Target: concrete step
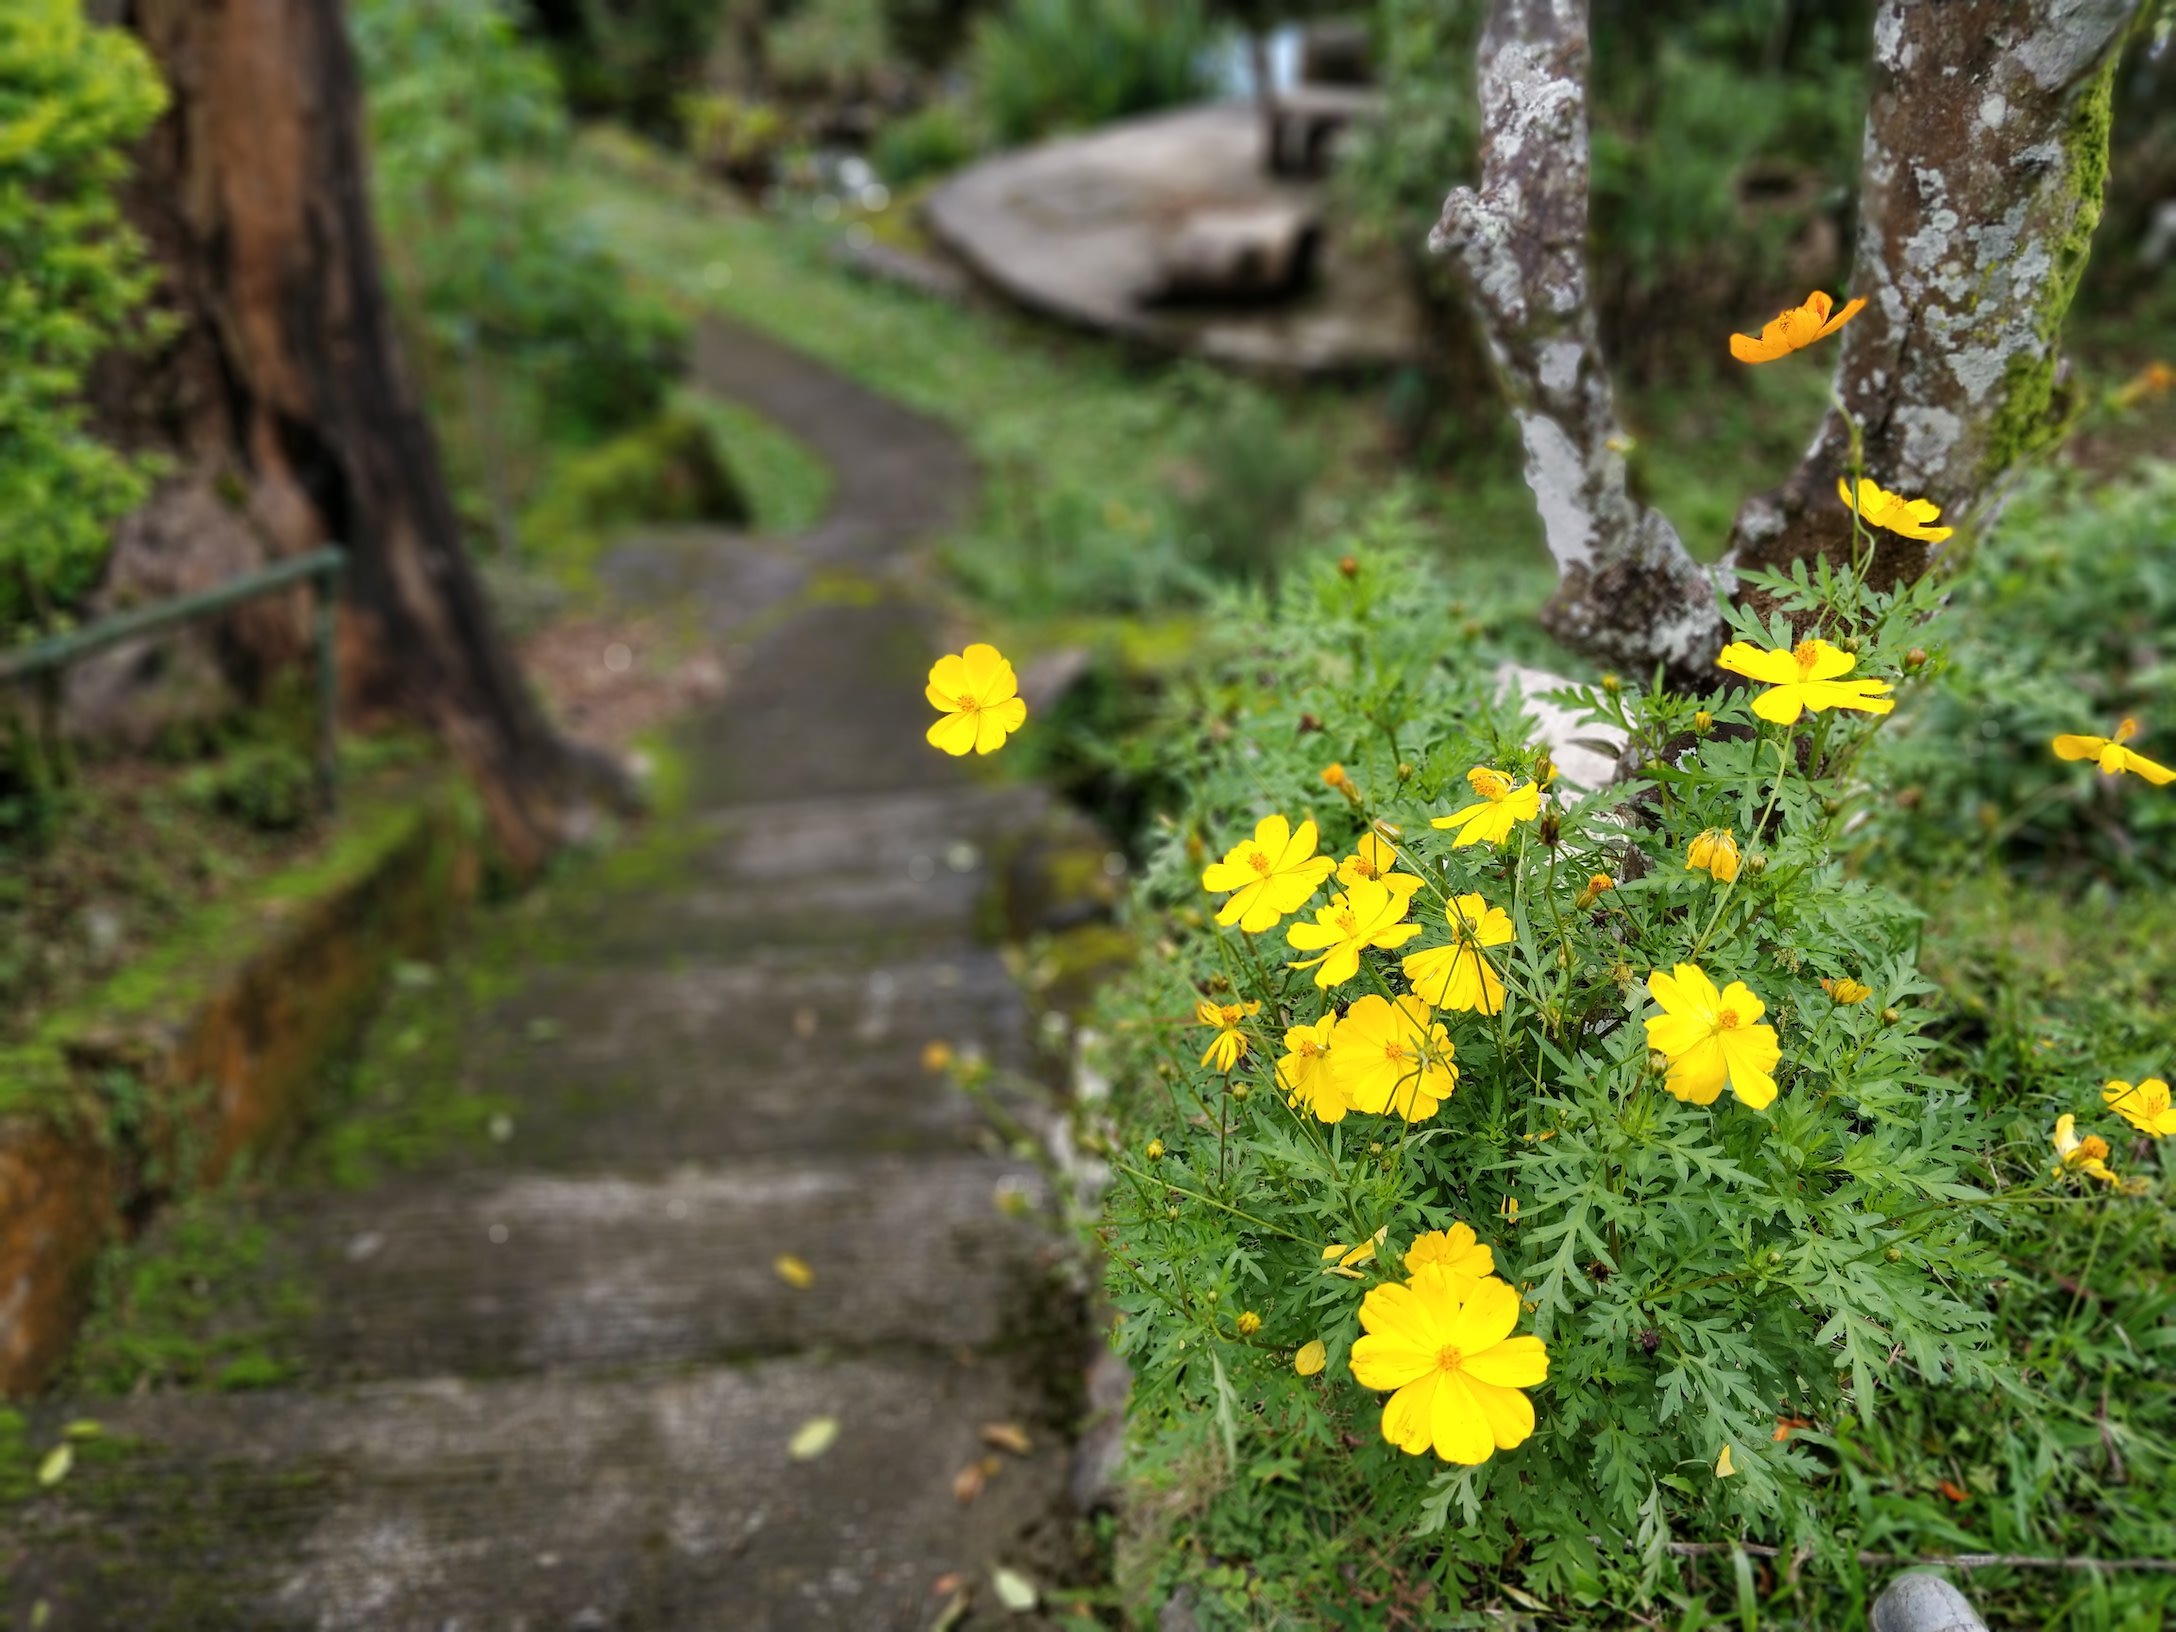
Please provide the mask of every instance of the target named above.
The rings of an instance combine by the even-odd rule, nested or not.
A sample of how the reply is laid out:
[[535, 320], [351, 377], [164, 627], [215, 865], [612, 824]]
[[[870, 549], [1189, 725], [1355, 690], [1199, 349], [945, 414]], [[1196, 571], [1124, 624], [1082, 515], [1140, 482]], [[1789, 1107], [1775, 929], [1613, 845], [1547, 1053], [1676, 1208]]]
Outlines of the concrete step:
[[914, 963], [843, 967], [829, 960], [754, 959], [732, 963], [690, 962], [681, 968], [540, 968], [476, 1016], [460, 1041], [459, 1081], [512, 1103], [512, 1134], [488, 1161], [551, 1169], [652, 1169], [786, 1152], [817, 1154], [971, 1148], [980, 1144], [988, 1124], [969, 1096], [922, 1060], [931, 1040], [974, 1049], [1009, 1074], [1033, 1071], [1036, 1062], [1026, 1014], [999, 955], [967, 947]]
[[[634, 1632], [713, 1628], [733, 1632], [905, 1632], [926, 1627], [943, 1601], [932, 1584], [951, 1571], [986, 1581], [989, 1566], [1005, 1561], [1047, 1582], [1070, 1562], [1061, 1520], [1066, 1463], [1046, 1381], [999, 1365], [903, 1355], [886, 1361], [801, 1359], [608, 1379], [436, 1380], [326, 1392], [74, 1402], [132, 1447], [117, 1460], [87, 1461], [57, 1492], [11, 1512], [3, 1531], [13, 1625], [44, 1601], [46, 1632], [237, 1632], [308, 1627], [320, 1632]], [[836, 1418], [840, 1432], [826, 1455], [799, 1462], [788, 1451], [798, 1427], [818, 1415]], [[981, 1426], [1018, 1421], [1032, 1436], [1028, 1458], [989, 1452]], [[975, 1502], [955, 1499], [954, 1476], [989, 1453], [1004, 1463]]]
[[[714, 1362], [807, 1350], [844, 1354], [1018, 1350], [1048, 1338], [1037, 1324], [1053, 1304], [1048, 1236], [1020, 1213], [1045, 1193], [1032, 1167], [991, 1158], [918, 1156], [751, 1162], [682, 1169], [657, 1177], [462, 1174], [320, 1202], [280, 1230], [296, 1242], [321, 1313], [309, 1344], [314, 1375], [335, 1380], [457, 1374], [474, 1377], [646, 1364]], [[773, 1267], [779, 1253], [798, 1255], [816, 1277], [807, 1289], [790, 1286]]]

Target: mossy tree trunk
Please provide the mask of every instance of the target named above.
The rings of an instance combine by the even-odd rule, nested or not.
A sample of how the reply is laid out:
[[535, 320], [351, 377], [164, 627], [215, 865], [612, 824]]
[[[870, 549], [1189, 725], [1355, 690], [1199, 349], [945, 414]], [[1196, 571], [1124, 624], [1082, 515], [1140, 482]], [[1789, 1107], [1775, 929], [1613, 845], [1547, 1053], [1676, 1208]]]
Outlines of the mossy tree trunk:
[[[583, 760], [545, 722], [494, 624], [464, 550], [436, 446], [401, 363], [371, 220], [359, 81], [340, 0], [101, 0], [96, 9], [138, 33], [170, 86], [172, 107], [144, 144], [128, 211], [157, 257], [175, 333], [154, 355], [111, 362], [98, 390], [105, 416], [128, 442], [172, 453], [184, 471], [223, 490], [271, 557], [337, 542], [350, 553], [340, 626], [347, 704], [365, 711], [399, 710], [430, 723], [476, 779], [509, 862], [526, 871], [563, 836], [585, 780]], [[279, 619], [252, 627], [278, 660]]]
[[[2108, 160], [2109, 99], [2117, 55], [2140, 0], [1883, 0], [1876, 12], [1854, 288], [1870, 305], [1844, 332], [1834, 389], [1862, 433], [1866, 472], [1887, 487], [1935, 500], [1954, 519], [1972, 520], [2003, 473], [2052, 434], [2062, 416], [2056, 347], [2097, 219]], [[1450, 193], [1430, 247], [1457, 256], [1525, 440], [1528, 478], [1561, 579], [1542, 621], [1566, 643], [1611, 666], [1705, 686], [1723, 627], [1715, 606], [1717, 578], [1698, 567], [1667, 520], [1631, 498], [1588, 286], [1588, 0], [1493, 0], [1479, 52], [1482, 183]], [[1851, 448], [1847, 423], [1831, 409], [1798, 470], [1780, 490], [1748, 501], [1738, 514], [1719, 586], [1732, 593], [1739, 571], [1825, 556], [1848, 560], [1852, 520], [1834, 490]], [[1885, 536], [1871, 570], [1882, 585], [1916, 578], [1934, 563], [1928, 547]]]

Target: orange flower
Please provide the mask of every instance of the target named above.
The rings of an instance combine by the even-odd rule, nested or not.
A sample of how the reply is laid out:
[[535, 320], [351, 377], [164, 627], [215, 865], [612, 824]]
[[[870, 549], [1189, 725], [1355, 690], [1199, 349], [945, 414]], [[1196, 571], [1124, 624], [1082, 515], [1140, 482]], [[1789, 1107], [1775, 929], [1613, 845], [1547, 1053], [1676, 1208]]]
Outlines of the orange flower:
[[1759, 363], [1777, 359], [1833, 334], [1859, 312], [1867, 302], [1864, 297], [1853, 299], [1831, 318], [1831, 298], [1821, 291], [1812, 292], [1804, 305], [1785, 311], [1764, 326], [1758, 339], [1741, 334], [1730, 335], [1730, 350], [1735, 359], [1748, 363]]

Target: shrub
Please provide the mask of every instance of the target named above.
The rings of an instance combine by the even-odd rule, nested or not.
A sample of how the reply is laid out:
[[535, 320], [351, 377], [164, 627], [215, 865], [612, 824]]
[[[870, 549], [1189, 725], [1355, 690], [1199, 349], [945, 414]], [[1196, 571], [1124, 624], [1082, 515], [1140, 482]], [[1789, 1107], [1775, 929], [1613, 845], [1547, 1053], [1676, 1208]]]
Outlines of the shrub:
[[0, 536], [0, 642], [29, 620], [69, 606], [93, 585], [106, 557], [110, 525], [139, 501], [145, 491], [143, 468], [97, 441], [86, 429], [81, 400], [87, 371], [99, 352], [144, 336], [143, 306], [154, 277], [141, 243], [122, 220], [115, 198], [131, 146], [163, 109], [166, 96], [146, 55], [127, 33], [85, 22], [78, 0], [19, 0], [0, 12], [0, 352]]
[[[1217, 611], [1227, 635], [1160, 733], [1165, 767], [1188, 801], [1161, 826], [1136, 901], [1137, 929], [1157, 953], [1105, 1006], [1101, 1063], [1116, 1084], [1103, 1229], [1117, 1344], [1135, 1371], [1134, 1535], [1121, 1570], [1139, 1611], [1185, 1581], [1205, 1625], [1372, 1626], [1447, 1603], [1638, 1607], [1678, 1590], [1688, 1567], [1670, 1544], [1763, 1541], [1810, 1559], [1812, 1578], [1858, 1581], [1857, 1548], [1947, 1549], [1961, 1519], [1859, 1471], [1927, 1465], [1906, 1432], [1982, 1423], [1989, 1478], [2015, 1492], [2010, 1535], [2059, 1530], [2081, 1516], [2025, 1512], [2041, 1483], [2095, 1499], [2068, 1408], [2006, 1345], [2045, 1324], [2038, 1274], [1998, 1250], [2035, 1210], [2135, 1236], [2159, 1210], [2053, 1165], [2046, 1108], [2118, 1143], [2118, 1180], [2153, 1168], [2099, 1103], [2098, 1074], [2136, 1059], [2082, 1058], [2030, 1103], [1938, 1075], [1931, 984], [1918, 966], [1919, 913], [1846, 869], [1840, 836], [1883, 791], [1863, 773], [1876, 721], [1842, 707], [1775, 724], [1733, 683], [1702, 699], [1597, 684], [1565, 700], [1630, 739], [1641, 775], [1585, 796], [1560, 785], [1426, 570], [1409, 552], [1373, 549]], [[1412, 1332], [1393, 1282], [1454, 1305], [1490, 1267], [1518, 1331], [1546, 1344], [1547, 1380], [1527, 1390], [1535, 1423], [1498, 1398], [1472, 1466], [1399, 1450], [1377, 1391], [1400, 1358], [1361, 1349], [1362, 1327]], [[1932, 590], [1881, 598], [1831, 574], [1763, 586], [1854, 654], [1855, 672], [1903, 685]], [[1251, 880], [1243, 846], [1265, 816], [1318, 822], [1324, 862], [1253, 923], [1203, 892]], [[2101, 1409], [2140, 1481], [2166, 1477], [2160, 1444], [2128, 1426], [2149, 1414], [2150, 1361], [2116, 1370]], [[1391, 923], [1348, 959], [1306, 966], [1337, 929], [1329, 891]], [[1682, 964], [1710, 975], [1738, 1023], [1660, 1024], [1698, 984]], [[1489, 1260], [1432, 1272], [1405, 1255], [1464, 1225]], [[1724, 1088], [1688, 1075], [1710, 1037], [1756, 1038]], [[1736, 617], [1738, 638], [1788, 649], [1790, 627]], [[1298, 1030], [1334, 1014], [1324, 1066], [1310, 1066]], [[1455, 835], [1430, 823], [1452, 807], [1473, 807]]]
[[2051, 759], [2049, 743], [2057, 733], [2111, 734], [2126, 715], [2138, 717], [2146, 732], [2136, 746], [2160, 761], [2176, 765], [2176, 720], [2166, 710], [2176, 655], [2176, 465], [2148, 464], [2126, 480], [2081, 492], [2075, 474], [2037, 477], [2006, 510], [1929, 636], [1949, 652], [1936, 677], [1876, 748], [1876, 774], [1899, 794], [1875, 807], [1868, 844], [1901, 871], [1969, 874], [2000, 868], [2081, 885], [2092, 879], [2147, 887], [2176, 881], [2176, 798], [2152, 797], [2136, 777], [2100, 777], [2090, 765], [2064, 766]]
[[982, 144], [967, 108], [960, 102], [948, 99], [932, 102], [882, 128], [873, 144], [871, 156], [878, 174], [893, 188], [904, 188], [963, 166], [979, 152]]
[[971, 75], [982, 118], [998, 142], [1017, 145], [1058, 131], [1085, 127], [1194, 100], [1208, 89], [1202, 65], [1210, 34], [1199, 0], [1152, 5], [1151, 0], [1014, 0], [1001, 12], [982, 19], [973, 34]]
[[711, 421], [694, 403], [677, 398], [650, 423], [591, 450], [566, 457], [521, 525], [526, 555], [580, 571], [590, 563], [613, 531], [638, 521], [740, 523], [748, 518], [748, 507], [718, 447]]
[[313, 765], [305, 753], [285, 744], [269, 743], [241, 747], [222, 760], [190, 772], [183, 789], [193, 801], [261, 832], [286, 832], [302, 827], [316, 810], [316, 787]]

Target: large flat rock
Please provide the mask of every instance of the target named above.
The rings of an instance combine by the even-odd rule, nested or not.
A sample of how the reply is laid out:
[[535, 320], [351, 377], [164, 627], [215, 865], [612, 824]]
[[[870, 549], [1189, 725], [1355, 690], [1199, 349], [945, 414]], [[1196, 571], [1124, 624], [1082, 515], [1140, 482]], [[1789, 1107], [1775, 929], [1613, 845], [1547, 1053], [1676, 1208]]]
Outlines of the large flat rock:
[[[63, 1494], [16, 1513], [0, 1538], [20, 1561], [10, 1580], [18, 1604], [47, 1603], [47, 1632], [226, 1632], [310, 1628], [317, 1632], [640, 1632], [715, 1628], [722, 1632], [906, 1632], [926, 1626], [941, 1602], [931, 1585], [946, 1570], [983, 1574], [994, 1561], [1033, 1562], [1055, 1540], [1038, 1528], [1061, 1505], [1066, 1457], [1039, 1413], [1046, 1399], [1003, 1366], [897, 1354], [884, 1362], [796, 1360], [604, 1380], [435, 1381], [240, 1397], [165, 1396], [107, 1404], [97, 1414], [138, 1447], [123, 1460], [83, 1470]], [[1010, 1419], [1028, 1426], [1036, 1454], [1006, 1461], [978, 1501], [955, 1500], [954, 1475], [987, 1451], [980, 1426]], [[839, 1434], [828, 1454], [802, 1463], [787, 1450], [798, 1426], [819, 1415], [837, 1419]]]
[[1374, 368], [1406, 362], [1418, 353], [1419, 314], [1398, 254], [1354, 252], [1332, 235], [1322, 247], [1315, 289], [1288, 301], [1223, 306], [1146, 304], [1141, 296], [1156, 284], [1162, 247], [1191, 214], [1318, 206], [1323, 184], [1269, 176], [1263, 161], [1264, 130], [1253, 104], [1223, 103], [1121, 122], [1090, 133], [995, 156], [960, 172], [933, 192], [923, 208], [931, 233], [988, 281], [1025, 306], [1072, 323], [1243, 366], [1313, 371]]

